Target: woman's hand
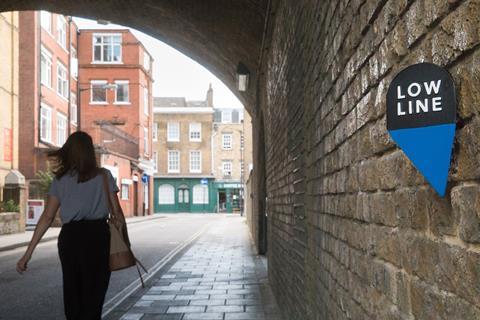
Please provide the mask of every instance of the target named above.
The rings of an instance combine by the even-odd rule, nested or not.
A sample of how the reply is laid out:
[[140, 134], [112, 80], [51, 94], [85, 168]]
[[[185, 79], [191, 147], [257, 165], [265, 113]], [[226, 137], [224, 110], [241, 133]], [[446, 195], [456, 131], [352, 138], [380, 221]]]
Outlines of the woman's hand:
[[27, 254], [23, 254], [25, 255], [17, 262], [16, 268], [17, 272], [21, 274], [25, 271], [26, 271], [27, 267], [27, 263], [28, 263], [31, 257], [31, 256]]

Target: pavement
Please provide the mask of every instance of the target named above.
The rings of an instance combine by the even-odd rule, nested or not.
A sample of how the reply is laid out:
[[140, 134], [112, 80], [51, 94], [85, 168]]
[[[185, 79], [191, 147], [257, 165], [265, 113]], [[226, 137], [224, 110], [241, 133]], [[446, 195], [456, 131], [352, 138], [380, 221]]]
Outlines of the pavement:
[[[28, 245], [33, 235], [34, 231], [34, 227], [28, 226], [26, 232], [4, 235], [0, 235], [0, 252], [5, 251], [11, 250]], [[46, 232], [42, 238], [40, 242], [52, 241], [57, 239], [61, 229], [60, 227], [50, 227]], [[131, 224], [145, 221], [147, 220], [163, 218], [166, 216], [164, 215], [150, 215], [152, 216], [130, 217], [126, 218], [127, 224]]]
[[128, 297], [103, 319], [109, 320], [148, 320], [157, 319], [180, 320], [236, 320], [281, 320], [282, 318], [268, 283], [267, 271], [265, 258], [255, 254], [245, 218], [235, 215], [225, 217], [212, 223], [208, 229], [200, 235], [196, 242], [184, 251], [179, 258], [147, 281], [145, 290], [141, 288]]

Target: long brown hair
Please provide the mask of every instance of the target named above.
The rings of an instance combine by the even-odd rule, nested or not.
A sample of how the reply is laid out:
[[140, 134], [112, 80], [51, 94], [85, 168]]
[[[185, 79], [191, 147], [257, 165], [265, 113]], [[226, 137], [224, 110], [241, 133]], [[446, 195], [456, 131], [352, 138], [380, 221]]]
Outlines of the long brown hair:
[[92, 137], [86, 133], [81, 131], [77, 131], [69, 136], [64, 145], [58, 150], [48, 152], [47, 156], [54, 159], [53, 173], [57, 179], [59, 179], [66, 174], [76, 172], [78, 175], [78, 182], [85, 182], [92, 178], [98, 174], [98, 169]]

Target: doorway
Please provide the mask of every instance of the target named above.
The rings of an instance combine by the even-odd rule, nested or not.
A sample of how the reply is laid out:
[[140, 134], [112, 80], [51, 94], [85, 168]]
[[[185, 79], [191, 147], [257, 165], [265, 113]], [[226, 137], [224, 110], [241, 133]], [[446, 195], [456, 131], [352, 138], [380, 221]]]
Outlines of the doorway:
[[227, 198], [226, 191], [224, 190], [219, 190], [218, 193], [218, 212], [221, 213], [225, 213], [227, 210]]
[[178, 211], [181, 212], [190, 212], [190, 201], [189, 196], [190, 192], [189, 191], [189, 187], [186, 185], [180, 185], [178, 188]]

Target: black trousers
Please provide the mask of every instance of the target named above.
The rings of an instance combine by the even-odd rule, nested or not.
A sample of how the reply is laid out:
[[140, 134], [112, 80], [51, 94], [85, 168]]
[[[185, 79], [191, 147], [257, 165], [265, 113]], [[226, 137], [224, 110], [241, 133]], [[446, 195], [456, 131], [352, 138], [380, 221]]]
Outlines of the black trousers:
[[110, 235], [109, 227], [106, 220], [84, 220], [80, 221], [69, 222], [63, 225], [58, 238], [58, 247], [63, 276], [63, 292], [65, 313], [67, 320], [100, 320], [105, 297], [108, 287], [111, 273], [109, 269]]

